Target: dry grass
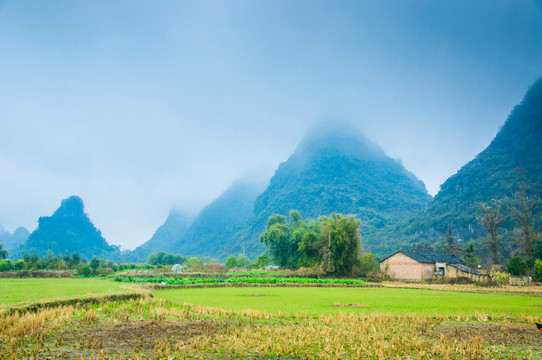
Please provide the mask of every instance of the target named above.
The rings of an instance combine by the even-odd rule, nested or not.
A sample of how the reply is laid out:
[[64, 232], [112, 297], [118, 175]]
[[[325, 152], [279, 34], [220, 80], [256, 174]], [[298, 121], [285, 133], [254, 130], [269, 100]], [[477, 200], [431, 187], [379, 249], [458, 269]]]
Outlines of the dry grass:
[[[434, 316], [379, 314], [337, 314], [312, 317], [305, 314], [273, 314], [251, 310], [237, 312], [201, 306], [175, 305], [159, 300], [147, 298], [118, 302], [69, 306], [40, 310], [35, 313], [13, 314], [0, 317], [0, 359], [40, 358], [53, 359], [135, 359], [272, 358], [281, 357], [313, 359], [538, 359], [542, 358], [537, 351], [542, 345], [542, 338], [534, 325], [503, 320], [492, 322], [482, 313], [475, 317], [464, 315], [440, 315]], [[526, 322], [535, 319], [524, 318]]]
[[391, 281], [389, 282], [383, 282], [380, 284], [384, 287], [397, 288], [429, 289], [435, 290], [454, 291], [490, 293], [502, 293], [542, 295], [542, 286], [538, 285], [532, 286], [514, 286], [510, 285], [485, 287], [486, 286], [478, 286], [474, 284], [445, 284], [423, 283], [413, 282]]

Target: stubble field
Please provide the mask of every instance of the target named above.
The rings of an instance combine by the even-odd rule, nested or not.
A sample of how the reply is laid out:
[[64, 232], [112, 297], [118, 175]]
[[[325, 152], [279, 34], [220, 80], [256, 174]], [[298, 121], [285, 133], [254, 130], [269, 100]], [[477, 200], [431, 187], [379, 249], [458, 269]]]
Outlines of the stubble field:
[[[14, 289], [21, 294], [29, 293], [29, 297], [20, 301], [26, 303], [37, 300], [31, 284], [15, 286], [13, 282], [7, 287], [2, 279], [0, 287], [4, 309], [13, 308], [0, 317], [0, 359], [92, 359], [155, 359], [222, 358], [262, 359], [271, 358], [326, 359], [541, 359], [542, 335], [533, 324], [542, 321], [542, 297], [530, 294], [486, 293], [446, 290], [387, 288], [334, 288], [246, 287], [155, 290], [151, 296], [125, 301], [78, 302], [71, 305], [51, 307], [43, 306], [32, 311], [15, 311], [15, 306], [6, 294]], [[99, 292], [116, 292], [120, 289], [108, 280], [92, 280], [99, 283]], [[50, 289], [67, 285], [59, 279], [36, 279]]]

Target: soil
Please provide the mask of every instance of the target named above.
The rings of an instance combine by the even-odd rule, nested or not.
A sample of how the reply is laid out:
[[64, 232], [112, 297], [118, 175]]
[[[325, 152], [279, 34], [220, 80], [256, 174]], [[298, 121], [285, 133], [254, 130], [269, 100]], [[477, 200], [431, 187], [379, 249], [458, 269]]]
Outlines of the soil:
[[487, 344], [511, 346], [520, 345], [528, 345], [538, 347], [542, 347], [542, 335], [535, 324], [509, 324], [487, 323], [471, 323], [465, 324], [460, 323], [446, 324], [442, 324], [431, 331], [428, 335], [437, 337], [441, 334], [459, 341], [470, 341], [476, 337], [480, 337], [482, 342]]
[[51, 347], [52, 354], [48, 354], [47, 359], [72, 359], [77, 355], [88, 356], [102, 351], [106, 354], [118, 356], [125, 356], [130, 355], [134, 352], [150, 352], [155, 345], [155, 341], [168, 342], [172, 346], [180, 340], [184, 340], [198, 336], [216, 334], [222, 332], [226, 327], [223, 323], [219, 324], [211, 321], [194, 322], [180, 321], [129, 321], [115, 324], [99, 324], [95, 326], [79, 326], [73, 327], [58, 335], [54, 340], [59, 345]]

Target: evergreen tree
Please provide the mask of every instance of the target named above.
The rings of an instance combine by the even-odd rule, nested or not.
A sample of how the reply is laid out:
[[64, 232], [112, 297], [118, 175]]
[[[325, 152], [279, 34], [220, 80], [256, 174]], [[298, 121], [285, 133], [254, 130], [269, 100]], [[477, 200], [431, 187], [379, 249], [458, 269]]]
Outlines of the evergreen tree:
[[537, 259], [542, 260], [542, 240], [541, 242], [540, 240], [536, 242], [533, 248], [533, 258]]
[[463, 260], [466, 265], [472, 268], [475, 268], [481, 263], [476, 255], [475, 249], [473, 244], [470, 244], [465, 250], [463, 256]]
[[98, 268], [100, 264], [100, 263], [99, 259], [95, 256], [93, 256], [89, 265], [90, 265], [91, 269], [95, 272]]
[[452, 227], [453, 226], [449, 225], [445, 236], [445, 241], [446, 243], [442, 251], [449, 254], [456, 254], [460, 252], [460, 248], [457, 242], [456, 243], [456, 238], [453, 236]]
[[511, 259], [507, 265], [507, 271], [512, 275], [517, 276], [521, 276], [525, 275], [526, 269], [526, 264], [520, 257], [516, 256]]

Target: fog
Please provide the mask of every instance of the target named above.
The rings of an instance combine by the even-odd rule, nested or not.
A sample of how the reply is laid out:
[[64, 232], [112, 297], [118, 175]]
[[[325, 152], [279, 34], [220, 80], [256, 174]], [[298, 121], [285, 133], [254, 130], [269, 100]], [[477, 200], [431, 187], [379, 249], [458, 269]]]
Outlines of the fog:
[[135, 1], [49, 2], [0, 0], [0, 223], [9, 232], [21, 225], [33, 231], [40, 216], [48, 216], [70, 195], [82, 196], [88, 215], [110, 243], [131, 249], [149, 239], [173, 206], [193, 215], [242, 175], [268, 179], [281, 161], [285, 161], [315, 122], [351, 122], [390, 156], [401, 159], [406, 168], [422, 180], [433, 196], [445, 180], [487, 146], [530, 85], [542, 74], [542, 2], [507, 0], [483, 1], [458, 0], [376, 1]]

